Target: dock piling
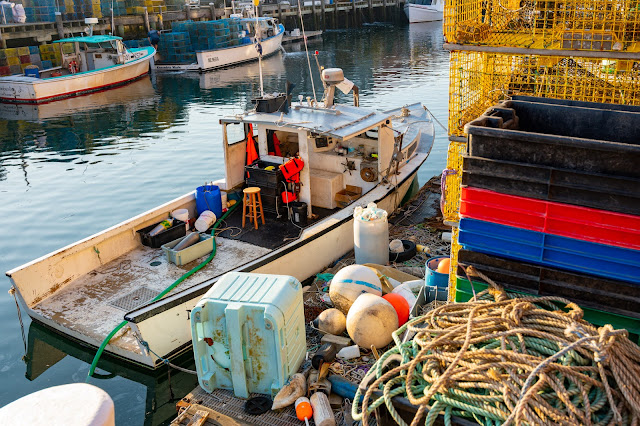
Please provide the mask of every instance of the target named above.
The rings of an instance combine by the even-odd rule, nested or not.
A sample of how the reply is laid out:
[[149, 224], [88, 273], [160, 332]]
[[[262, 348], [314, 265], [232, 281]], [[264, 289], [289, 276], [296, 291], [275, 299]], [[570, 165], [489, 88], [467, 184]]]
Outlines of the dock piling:
[[[148, 11], [147, 7], [145, 7], [144, 10], [144, 20], [145, 26], [147, 33], [151, 30], [150, 25]], [[187, 8], [189, 7], [187, 6], [186, 6]]]

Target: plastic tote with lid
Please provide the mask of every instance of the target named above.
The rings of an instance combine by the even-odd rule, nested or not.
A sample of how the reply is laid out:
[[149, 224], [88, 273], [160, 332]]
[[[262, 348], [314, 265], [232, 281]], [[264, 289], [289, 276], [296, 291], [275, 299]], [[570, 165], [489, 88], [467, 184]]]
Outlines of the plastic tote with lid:
[[356, 263], [359, 264], [371, 263], [383, 265], [387, 264], [389, 260], [389, 237], [387, 217], [387, 211], [377, 208], [376, 203], [369, 203], [366, 208], [356, 207], [354, 211], [354, 247]]

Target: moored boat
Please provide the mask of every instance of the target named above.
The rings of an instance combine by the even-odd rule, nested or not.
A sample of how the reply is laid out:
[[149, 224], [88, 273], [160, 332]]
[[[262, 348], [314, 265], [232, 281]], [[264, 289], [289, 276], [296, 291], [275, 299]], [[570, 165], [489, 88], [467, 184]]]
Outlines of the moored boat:
[[[160, 41], [159, 49], [160, 53], [158, 61], [154, 65], [155, 69], [161, 71], [206, 71], [258, 60], [260, 56], [267, 57], [280, 50], [284, 33], [284, 26], [278, 23], [275, 18], [261, 17], [260, 18], [230, 19], [232, 25], [237, 26], [237, 30], [233, 32], [223, 26], [230, 24], [224, 20], [198, 22], [191, 24], [197, 28], [186, 28], [173, 34], [184, 32], [189, 35], [189, 44], [184, 40], [176, 41], [178, 48], [191, 53], [183, 54], [172, 54], [172, 46], [165, 46], [166, 50], [163, 51], [162, 43], [171, 43], [167, 34]], [[208, 34], [207, 31], [221, 36], [207, 35], [198, 37], [198, 41], [192, 40], [198, 34]], [[221, 24], [220, 28], [207, 29], [207, 26]]]
[[439, 21], [443, 20], [444, 4], [444, 0], [408, 0], [403, 7], [410, 24], [412, 23]]
[[[31, 318], [87, 345], [97, 348], [124, 318], [129, 325], [114, 336], [106, 347], [108, 353], [151, 368], [191, 347], [189, 313], [201, 296], [226, 272], [235, 271], [287, 274], [302, 281], [321, 271], [353, 248], [353, 213], [355, 206], [373, 202], [390, 213], [400, 204], [429, 153], [434, 139], [434, 128], [425, 108], [419, 103], [381, 112], [358, 106], [358, 97], [354, 96], [355, 105], [333, 104], [336, 86], [348, 92], [355, 87], [342, 76], [341, 70], [324, 70], [325, 97], [320, 103], [311, 98], [290, 104], [290, 94], [257, 99], [256, 110], [222, 119], [225, 178], [219, 185], [230, 196], [246, 185], [261, 187], [265, 221], [258, 226], [242, 226], [243, 213], [238, 207], [225, 218], [226, 226], [216, 237], [216, 257], [198, 272], [183, 280], [164, 297], [152, 300], [205, 258], [180, 266], [169, 262], [163, 251], [144, 246], [138, 232], [167, 218], [176, 209], [187, 209], [193, 218], [197, 210], [196, 194], [192, 192], [92, 236], [7, 272]], [[277, 179], [261, 184], [261, 176], [275, 175], [279, 165], [288, 164], [293, 157], [305, 165], [300, 169], [298, 190]], [[291, 190], [299, 203], [295, 212], [305, 219], [297, 221], [280, 193]], [[246, 156], [256, 137], [258, 160], [246, 166]], [[278, 150], [274, 149], [275, 139], [280, 141]]]
[[70, 44], [74, 47], [62, 55], [63, 66], [42, 70], [35, 69], [25, 71], [28, 75], [16, 75], [0, 77], [0, 102], [37, 104], [82, 95], [124, 85], [143, 77], [149, 72], [149, 63], [156, 51], [151, 47], [126, 49], [120, 37], [106, 35], [66, 38], [53, 42], [59, 44]]

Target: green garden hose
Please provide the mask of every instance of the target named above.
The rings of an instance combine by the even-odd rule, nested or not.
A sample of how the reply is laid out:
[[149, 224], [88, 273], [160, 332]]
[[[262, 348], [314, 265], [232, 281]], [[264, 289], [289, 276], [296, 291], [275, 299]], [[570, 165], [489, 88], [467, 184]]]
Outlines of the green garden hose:
[[[159, 294], [149, 301], [152, 302], [159, 300], [181, 283], [204, 267], [215, 257], [217, 249], [215, 235], [215, 231], [226, 218], [240, 203], [236, 202], [215, 224], [212, 229], [211, 234], [213, 241], [213, 249], [209, 257], [201, 263], [183, 275]], [[95, 355], [90, 368], [85, 382], [88, 382], [94, 373], [98, 362], [109, 341], [129, 322], [125, 320], [115, 327], [103, 341]]]

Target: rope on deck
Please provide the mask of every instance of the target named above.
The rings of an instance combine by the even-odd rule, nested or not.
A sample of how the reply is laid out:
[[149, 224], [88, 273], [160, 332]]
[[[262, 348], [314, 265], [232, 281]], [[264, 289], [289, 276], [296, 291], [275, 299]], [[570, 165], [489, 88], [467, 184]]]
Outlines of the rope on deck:
[[[406, 425], [392, 404], [393, 396], [402, 395], [419, 408], [411, 424], [416, 425], [426, 413], [425, 425], [432, 425], [440, 413], [444, 414], [445, 424], [450, 425], [452, 415], [470, 418], [483, 425], [512, 424], [575, 424], [596, 425], [619, 424], [640, 425], [640, 348], [628, 339], [626, 330], [614, 330], [610, 324], [598, 328], [583, 320], [583, 309], [567, 300], [557, 297], [526, 297], [510, 298], [503, 289], [474, 268], [469, 266], [468, 273], [486, 280], [491, 286], [469, 302], [441, 306], [411, 321], [392, 334], [396, 345], [381, 357], [362, 381], [354, 399], [351, 415], [366, 426], [373, 410], [384, 404], [398, 424]], [[363, 394], [362, 409], [358, 404]]]

